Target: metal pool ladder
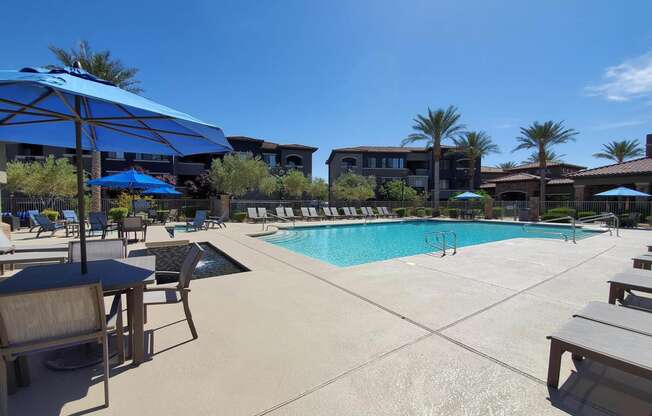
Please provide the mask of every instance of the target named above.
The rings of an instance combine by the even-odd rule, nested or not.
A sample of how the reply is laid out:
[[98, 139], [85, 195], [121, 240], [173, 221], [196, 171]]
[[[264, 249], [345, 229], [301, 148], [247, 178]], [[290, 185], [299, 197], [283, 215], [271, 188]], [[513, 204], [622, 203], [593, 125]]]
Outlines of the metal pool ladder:
[[424, 237], [425, 243], [431, 247], [441, 251], [442, 253], [442, 257], [446, 255], [447, 249], [453, 249], [453, 255], [456, 255], [457, 239], [456, 232], [449, 230], [445, 231], [437, 231], [425, 233]]

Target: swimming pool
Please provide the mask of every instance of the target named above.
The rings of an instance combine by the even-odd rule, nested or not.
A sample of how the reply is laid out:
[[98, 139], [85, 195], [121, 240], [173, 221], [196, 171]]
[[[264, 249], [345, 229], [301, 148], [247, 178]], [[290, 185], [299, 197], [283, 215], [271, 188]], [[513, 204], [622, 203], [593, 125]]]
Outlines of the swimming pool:
[[[457, 236], [457, 246], [460, 247], [516, 238], [543, 238], [562, 239], [560, 235], [553, 235], [549, 232], [560, 232], [571, 236], [571, 227], [539, 225], [531, 225], [526, 232], [522, 224], [496, 223], [473, 221], [459, 222], [430, 220], [426, 221], [412, 221], [323, 226], [301, 227], [281, 231], [272, 235], [259, 237], [267, 242], [283, 247], [289, 250], [339, 266], [349, 266], [400, 257], [433, 252], [433, 247], [425, 243], [425, 233], [437, 231], [454, 231]], [[578, 240], [600, 232], [576, 228], [576, 236]]]

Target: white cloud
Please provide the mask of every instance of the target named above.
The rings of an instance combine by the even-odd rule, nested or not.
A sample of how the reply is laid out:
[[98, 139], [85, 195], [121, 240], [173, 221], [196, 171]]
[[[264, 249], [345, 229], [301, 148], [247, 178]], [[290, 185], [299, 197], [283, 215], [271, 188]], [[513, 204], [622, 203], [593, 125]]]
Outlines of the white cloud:
[[629, 120], [631, 121], [626, 121], [609, 123], [601, 124], [594, 127], [593, 130], [606, 130], [641, 125], [648, 122], [645, 120]]
[[608, 100], [615, 101], [627, 101], [633, 98], [652, 95], [652, 53], [648, 53], [636, 58], [627, 60], [618, 65], [606, 68], [603, 77], [603, 82], [599, 84], [589, 86], [585, 88], [586, 93], [592, 96], [601, 96]]

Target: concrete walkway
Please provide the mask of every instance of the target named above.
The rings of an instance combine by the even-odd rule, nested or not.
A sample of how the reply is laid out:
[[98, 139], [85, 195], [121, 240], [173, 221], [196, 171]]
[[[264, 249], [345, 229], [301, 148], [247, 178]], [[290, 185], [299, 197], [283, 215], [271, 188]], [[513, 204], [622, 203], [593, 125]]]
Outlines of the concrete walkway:
[[10, 414], [82, 414], [95, 410], [98, 414], [289, 415], [649, 415], [652, 411], [652, 382], [586, 361], [576, 369], [569, 356], [563, 360], [560, 390], [549, 392], [545, 384], [549, 344], [545, 337], [590, 300], [607, 301], [607, 277], [632, 267], [630, 257], [643, 252], [652, 235], [645, 231], [623, 231], [620, 238], [598, 235], [574, 244], [555, 240], [519, 239], [461, 248], [456, 256], [419, 255], [341, 269], [288, 251], [246, 235], [260, 230], [261, 225], [229, 224], [227, 229], [184, 234], [182, 238], [208, 241], [249, 268], [251, 272], [193, 281], [191, 304], [200, 339], [192, 341], [180, 305], [151, 307], [146, 332], [150, 360], [136, 368], [129, 365], [112, 368], [110, 408], [97, 408], [103, 401], [101, 380], [97, 368], [69, 373], [54, 373], [43, 368], [38, 359], [31, 359], [33, 383], [10, 398]]

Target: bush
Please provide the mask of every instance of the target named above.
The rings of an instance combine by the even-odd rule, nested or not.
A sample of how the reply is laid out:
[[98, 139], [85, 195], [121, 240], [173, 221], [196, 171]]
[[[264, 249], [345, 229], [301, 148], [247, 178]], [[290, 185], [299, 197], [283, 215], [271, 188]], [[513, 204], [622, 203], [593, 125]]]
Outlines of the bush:
[[492, 210], [492, 217], [495, 218], [502, 218], [503, 216], [503, 208], [501, 207], [494, 207]]
[[117, 207], [109, 210], [108, 214], [110, 218], [114, 221], [119, 221], [123, 219], [128, 216], [129, 209], [124, 207]]
[[238, 222], [243, 222], [245, 221], [247, 217], [247, 213], [245, 212], [235, 212], [233, 215], [233, 219]]
[[577, 218], [580, 218], [578, 219], [594, 216], [597, 214], [595, 212], [591, 211], [581, 211], [577, 213]]
[[425, 216], [428, 217], [432, 217], [432, 212], [433, 212], [432, 208], [424, 208]]
[[441, 212], [437, 209], [428, 208], [429, 211], [430, 209], [430, 216], [435, 217], [439, 217], [441, 214]]
[[51, 221], [55, 221], [58, 219], [59, 215], [58, 211], [52, 210], [53, 209], [49, 209], [45, 208], [41, 213], [43, 215], [47, 216]]
[[647, 216], [646, 219], [647, 224], [652, 226], [652, 216]]
[[408, 212], [407, 208], [395, 208], [394, 211], [397, 215], [398, 217], [402, 218], [407, 216]]
[[415, 210], [415, 215], [418, 217], [424, 217], [425, 215], [425, 209], [422, 207], [417, 207]]
[[554, 208], [547, 211], [543, 216], [552, 215], [550, 218], [557, 218], [561, 217], [568, 216], [574, 217], [576, 211], [571, 208], [562, 207], [558, 208]]
[[459, 216], [459, 210], [455, 208], [449, 208], [447, 211], [449, 219], [450, 218], [458, 218]]
[[[563, 216], [556, 213], [552, 213], [548, 212], [541, 217], [542, 221], [548, 221], [559, 218]], [[559, 223], [568, 223], [571, 221], [568, 219], [565, 219], [561, 220], [552, 221], [550, 222]]]

